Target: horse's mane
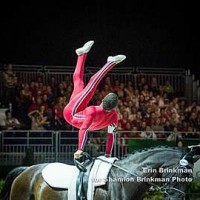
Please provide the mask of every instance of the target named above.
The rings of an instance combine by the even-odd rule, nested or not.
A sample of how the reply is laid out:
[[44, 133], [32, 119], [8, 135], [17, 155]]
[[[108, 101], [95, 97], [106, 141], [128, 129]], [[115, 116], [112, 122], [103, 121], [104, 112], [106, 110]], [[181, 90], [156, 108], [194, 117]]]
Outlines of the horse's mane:
[[170, 150], [174, 151], [178, 151], [183, 153], [187, 152], [183, 149], [181, 149], [175, 146], [171, 147], [172, 146], [164, 146], [158, 145], [160, 146], [157, 146], [146, 148], [134, 150], [132, 153], [128, 154], [128, 156], [129, 156], [139, 153], [143, 153], [151, 151], [158, 151], [156, 150], [163, 151]]
[[[159, 178], [165, 177], [165, 174], [160, 174], [158, 169], [171, 167], [177, 165], [182, 157], [186, 154], [185, 153], [184, 149], [181, 149], [177, 147], [163, 146], [155, 146], [153, 147], [140, 149], [136, 150], [129, 154], [124, 158], [120, 159], [115, 162], [115, 165], [111, 170], [110, 176], [113, 178], [114, 177], [124, 177], [126, 178], [135, 177], [139, 178], [144, 177], [155, 177]], [[147, 181], [135, 181], [132, 185], [128, 190], [128, 194], [132, 194], [133, 195], [129, 198], [132, 199], [142, 199], [143, 195], [146, 190], [150, 185], [151, 184], [144, 184], [143, 182], [147, 183], [145, 182]], [[148, 171], [145, 170], [148, 169]]]
[[187, 150], [176, 147], [166, 146], [156, 146], [152, 147], [146, 148], [136, 150], [129, 154], [124, 158], [119, 161], [124, 162], [126, 162], [131, 160], [135, 160], [135, 161], [139, 159], [141, 162], [143, 157], [145, 161], [145, 159], [149, 158], [149, 156], [153, 157], [155, 156], [156, 158], [156, 153], [159, 154], [163, 153], [163, 155], [166, 151], [166, 156], [169, 156], [169, 152], [175, 153], [179, 155], [180, 155], [180, 159], [186, 152], [186, 151]]

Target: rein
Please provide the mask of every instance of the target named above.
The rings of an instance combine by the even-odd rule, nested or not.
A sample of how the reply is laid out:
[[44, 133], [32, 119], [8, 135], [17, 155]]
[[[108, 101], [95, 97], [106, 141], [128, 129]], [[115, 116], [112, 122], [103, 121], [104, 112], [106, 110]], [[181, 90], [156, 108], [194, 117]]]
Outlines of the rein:
[[[170, 183], [165, 183], [163, 187], [163, 189], [165, 189], [164, 193], [165, 193], [169, 196], [171, 195], [166, 191], [169, 190], [174, 190], [180, 193], [185, 196], [186, 193], [181, 190], [174, 187], [170, 185], [169, 187], [168, 184]], [[174, 173], [169, 177], [171, 180], [174, 176], [175, 175], [178, 173]], [[178, 167], [184, 167], [179, 164], [178, 165], [175, 169], [175, 170], [178, 169], [180, 168]]]
[[[183, 156], [183, 157], [179, 162], [179, 163], [175, 169], [183, 168], [188, 169], [187, 166], [192, 169], [193, 169], [193, 164], [189, 163], [188, 160], [188, 159], [192, 158], [195, 154], [195, 152], [194, 148], [196, 147], [200, 147], [200, 145], [191, 145], [193, 146], [188, 146], [189, 149], [192, 149], [187, 153]], [[170, 190], [174, 190], [180, 193], [185, 196], [185, 195], [189, 193], [183, 192], [183, 191], [172, 186], [168, 187], [166, 186], [168, 185], [166, 182], [164, 188], [166, 188], [167, 191], [167, 189]], [[176, 173], [173, 173], [170, 177], [170, 179], [173, 178]], [[170, 196], [167, 192], [165, 193], [169, 195], [167, 196]]]
[[[120, 169], [120, 170], [125, 172], [133, 176], [139, 177], [143, 178], [142, 177], [135, 173], [131, 172], [127, 169], [125, 168], [110, 162], [105, 160], [98, 157], [96, 159], [100, 160], [111, 165], [116, 168]], [[150, 182], [146, 182], [144, 183], [148, 184], [153, 187], [157, 189], [158, 190], [162, 191], [163, 189], [163, 187], [160, 187], [156, 184]]]

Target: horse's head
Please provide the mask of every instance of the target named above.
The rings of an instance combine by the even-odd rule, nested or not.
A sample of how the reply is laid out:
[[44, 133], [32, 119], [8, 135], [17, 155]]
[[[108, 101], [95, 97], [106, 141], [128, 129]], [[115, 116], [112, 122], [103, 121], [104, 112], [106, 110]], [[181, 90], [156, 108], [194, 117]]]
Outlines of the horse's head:
[[161, 175], [168, 181], [164, 183], [164, 184], [162, 188], [164, 193], [164, 199], [166, 200], [170, 200], [185, 199], [186, 193], [185, 194], [187, 184], [193, 181], [193, 173], [194, 163], [199, 159], [200, 145], [193, 145], [195, 146], [190, 146], [190, 151], [186, 152], [185, 152], [183, 156], [178, 163], [173, 166], [169, 167], [170, 166], [164, 166], [162, 167], [166, 168], [166, 172]]
[[[138, 193], [139, 184], [142, 188], [153, 188], [162, 192], [165, 199], [180, 199], [184, 198], [185, 194], [185, 188], [188, 183], [192, 181], [192, 176], [193, 166], [197, 159], [195, 157], [196, 151], [194, 148], [188, 152], [176, 147], [154, 147], [156, 148], [145, 149], [141, 151], [137, 151], [126, 158], [126, 159], [119, 161], [119, 165], [122, 167], [127, 167], [125, 168], [130, 170], [130, 174], [137, 176], [137, 183], [135, 191], [135, 198], [136, 196], [139, 200]], [[146, 190], [144, 189], [143, 192]], [[134, 190], [134, 188], [131, 189]]]

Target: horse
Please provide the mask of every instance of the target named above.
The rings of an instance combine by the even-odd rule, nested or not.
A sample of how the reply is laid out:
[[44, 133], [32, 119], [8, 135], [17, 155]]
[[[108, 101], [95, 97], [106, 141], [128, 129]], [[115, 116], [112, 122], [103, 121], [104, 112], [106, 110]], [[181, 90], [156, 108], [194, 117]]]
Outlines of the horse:
[[[146, 192], [150, 189], [161, 191], [163, 194], [163, 199], [185, 199], [185, 190], [188, 183], [192, 181], [192, 171], [194, 164], [197, 160], [195, 157], [196, 150], [200, 147], [191, 148], [191, 151], [184, 150], [177, 147], [159, 146], [146, 149], [138, 150], [126, 156], [125, 158], [119, 159], [113, 163], [108, 175], [108, 180], [118, 180], [116, 181], [107, 181], [105, 185], [95, 188], [93, 199], [96, 200], [131, 200], [133, 199], [142, 200]], [[7, 176], [4, 187], [0, 196], [0, 200], [59, 200], [68, 199], [68, 190], [61, 190], [54, 188], [47, 184], [42, 176], [42, 170], [50, 163], [43, 163], [25, 167], [18, 167], [12, 170]], [[123, 181], [119, 180], [123, 177]], [[181, 173], [179, 169], [182, 169]], [[131, 180], [133, 181], [126, 181]]]

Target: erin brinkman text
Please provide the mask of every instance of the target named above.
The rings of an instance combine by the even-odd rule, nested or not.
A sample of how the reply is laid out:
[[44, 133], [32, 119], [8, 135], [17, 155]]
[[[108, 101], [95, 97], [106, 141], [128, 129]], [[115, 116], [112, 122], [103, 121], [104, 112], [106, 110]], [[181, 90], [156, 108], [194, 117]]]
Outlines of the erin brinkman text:
[[182, 168], [160, 168], [156, 169], [152, 168], [143, 168], [143, 173], [188, 173], [190, 174], [191, 173], [192, 175], [193, 171], [192, 169]]

